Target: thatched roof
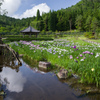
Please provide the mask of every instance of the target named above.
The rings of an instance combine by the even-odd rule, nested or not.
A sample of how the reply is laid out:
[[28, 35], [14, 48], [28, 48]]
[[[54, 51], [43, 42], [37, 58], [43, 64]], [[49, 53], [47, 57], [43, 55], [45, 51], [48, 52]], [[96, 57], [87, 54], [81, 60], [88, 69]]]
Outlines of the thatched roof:
[[30, 26], [29, 27], [19, 32], [24, 33], [37, 33], [41, 32], [37, 30]]

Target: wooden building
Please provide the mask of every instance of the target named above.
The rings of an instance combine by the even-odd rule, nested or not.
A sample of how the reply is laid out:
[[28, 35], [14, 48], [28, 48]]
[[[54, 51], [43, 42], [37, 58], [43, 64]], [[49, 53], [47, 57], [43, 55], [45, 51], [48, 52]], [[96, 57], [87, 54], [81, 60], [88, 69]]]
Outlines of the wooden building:
[[31, 35], [36, 35], [37, 38], [37, 36], [40, 32], [40, 31], [33, 28], [34, 27], [29, 26], [29, 27], [19, 32], [23, 33], [23, 35], [29, 35], [31, 38]]

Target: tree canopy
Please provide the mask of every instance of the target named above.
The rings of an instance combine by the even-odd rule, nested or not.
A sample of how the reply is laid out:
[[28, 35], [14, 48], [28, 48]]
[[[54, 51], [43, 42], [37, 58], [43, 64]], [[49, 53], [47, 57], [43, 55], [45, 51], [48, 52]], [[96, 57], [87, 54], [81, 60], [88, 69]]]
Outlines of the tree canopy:
[[[100, 0], [81, 0], [81, 1], [76, 4], [76, 5], [69, 7], [65, 9], [63, 9], [56, 11], [51, 11], [48, 13], [43, 13], [41, 17], [39, 9], [37, 11], [37, 16], [34, 16], [29, 18], [17, 19], [5, 16], [6, 15], [0, 15], [0, 32], [8, 32], [15, 34], [19, 34], [20, 30], [24, 27], [28, 27], [30, 25], [37, 29], [41, 31], [65, 31], [75, 29], [77, 29], [81, 31], [95, 31], [100, 28]], [[1, 1], [1, 3], [0, 6], [2, 3]]]

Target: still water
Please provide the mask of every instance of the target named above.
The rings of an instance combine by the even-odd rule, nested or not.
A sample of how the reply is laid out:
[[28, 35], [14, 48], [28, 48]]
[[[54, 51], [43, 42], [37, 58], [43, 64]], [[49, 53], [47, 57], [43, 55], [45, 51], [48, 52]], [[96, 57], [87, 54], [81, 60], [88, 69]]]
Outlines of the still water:
[[2, 54], [0, 57], [0, 90], [2, 90], [6, 93], [4, 94], [6, 95], [0, 96], [0, 100], [100, 100], [100, 98], [99, 94], [93, 95], [83, 95], [79, 96], [79, 92], [82, 92], [80, 91], [79, 90], [77, 95], [77, 91], [73, 88], [69, 86], [66, 82], [60, 81], [53, 71], [47, 72], [41, 71], [36, 67], [31, 65], [31, 66], [23, 61], [23, 59], [21, 59], [22, 63], [22, 66], [18, 66], [18, 62], [14, 59], [9, 59], [10, 55], [8, 58], [5, 58]]

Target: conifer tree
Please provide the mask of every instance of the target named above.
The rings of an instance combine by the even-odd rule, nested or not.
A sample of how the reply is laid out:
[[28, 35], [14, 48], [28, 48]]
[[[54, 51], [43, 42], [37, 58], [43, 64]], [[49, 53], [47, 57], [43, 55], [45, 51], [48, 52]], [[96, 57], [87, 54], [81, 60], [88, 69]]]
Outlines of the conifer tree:
[[86, 25], [85, 23], [86, 27], [85, 25], [87, 31], [91, 31], [91, 29], [92, 17], [91, 18], [90, 14], [86, 20]]
[[40, 20], [40, 12], [38, 8], [37, 13], [37, 21]]
[[91, 25], [92, 31], [94, 31], [95, 33], [96, 29], [98, 29], [98, 22], [97, 18], [93, 17]]
[[82, 20], [82, 15], [80, 15], [76, 17], [76, 22], [75, 20], [76, 27], [80, 32], [82, 29], [82, 22], [83, 18]]

